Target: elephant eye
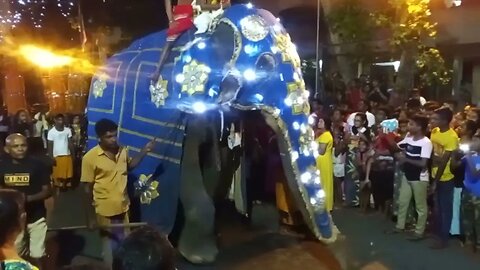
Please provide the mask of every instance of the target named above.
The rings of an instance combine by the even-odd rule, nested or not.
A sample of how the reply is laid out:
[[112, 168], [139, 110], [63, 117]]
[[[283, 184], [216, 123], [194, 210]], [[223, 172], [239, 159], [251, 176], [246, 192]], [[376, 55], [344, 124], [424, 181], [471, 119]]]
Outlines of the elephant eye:
[[274, 71], [275, 71], [276, 66], [276, 62], [275, 58], [272, 54], [268, 53], [264, 54], [263, 54], [257, 59], [256, 66], [256, 72], [262, 74], [262, 75], [270, 73]]

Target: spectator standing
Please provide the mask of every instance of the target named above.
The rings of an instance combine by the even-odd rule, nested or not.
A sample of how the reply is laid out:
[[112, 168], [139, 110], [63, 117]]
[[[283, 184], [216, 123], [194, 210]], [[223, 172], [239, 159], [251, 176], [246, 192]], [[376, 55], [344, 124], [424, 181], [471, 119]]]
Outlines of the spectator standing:
[[[144, 147], [139, 155], [132, 159], [128, 158], [128, 152], [127, 148], [120, 146], [117, 141], [118, 126], [113, 121], [106, 119], [100, 119], [95, 126], [95, 130], [98, 138], [99, 144], [86, 153], [82, 161], [81, 183], [84, 183], [84, 188], [86, 195], [85, 205], [87, 213], [87, 221], [89, 227], [94, 228], [97, 224], [101, 226], [107, 226], [111, 224], [124, 224], [129, 223], [129, 214], [128, 214], [130, 203], [127, 192], [127, 178], [128, 170], [137, 166], [145, 156], [149, 152], [154, 148], [154, 141], [150, 142]], [[128, 233], [128, 229], [111, 230], [109, 234], [101, 233], [102, 243], [102, 250], [104, 262], [110, 265], [112, 262], [112, 250], [118, 243], [112, 238], [120, 239], [124, 239]], [[97, 215], [94, 217], [90, 216], [93, 212]], [[109, 235], [115, 235], [113, 238]]]
[[349, 107], [354, 111], [359, 111], [360, 109], [359, 104], [360, 106], [360, 101], [361, 101], [365, 98], [365, 94], [363, 92], [361, 87], [360, 82], [357, 78], [349, 82], [345, 95], [346, 99], [349, 104]]
[[319, 144], [318, 151], [319, 156], [316, 159], [316, 165], [320, 172], [321, 183], [326, 195], [326, 210], [330, 212], [333, 210], [334, 194], [333, 169], [333, 137], [331, 133], [331, 119], [323, 119], [319, 118], [315, 127], [316, 131], [316, 142]]
[[22, 256], [29, 255], [33, 264], [40, 266], [41, 260], [45, 254], [45, 241], [47, 230], [45, 200], [51, 195], [50, 184], [50, 178], [45, 167], [41, 162], [34, 159], [27, 155], [27, 140], [22, 134], [13, 134], [7, 137], [5, 150], [8, 155], [3, 158], [0, 162], [0, 188], [6, 188], [13, 189], [23, 193], [26, 199], [26, 219], [27, 223], [25, 231], [20, 234], [16, 241], [17, 250]]
[[29, 138], [33, 136], [33, 125], [29, 114], [27, 110], [22, 109], [22, 110], [17, 111], [13, 119], [12, 127], [10, 131], [11, 134], [16, 133], [17, 133], [21, 134], [27, 138]]
[[432, 116], [431, 123], [434, 128], [431, 132], [431, 139], [433, 146], [432, 166], [431, 170], [433, 179], [432, 183], [431, 190], [435, 197], [436, 224], [438, 227], [439, 241], [431, 247], [435, 249], [442, 249], [447, 246], [451, 224], [453, 209], [453, 197], [455, 184], [454, 180], [454, 176], [450, 169], [450, 161], [452, 153], [458, 148], [458, 143], [459, 139], [456, 133], [450, 126], [453, 116], [453, 112], [447, 107], [443, 107], [436, 110]]
[[48, 152], [54, 161], [53, 174], [52, 176], [54, 185], [56, 188], [56, 195], [61, 190], [72, 186], [73, 168], [72, 152], [74, 154], [72, 142], [72, 133], [71, 129], [65, 126], [64, 114], [59, 114], [54, 117], [55, 126], [48, 132], [47, 140], [48, 138]]
[[22, 232], [25, 225], [26, 214], [24, 206], [25, 202], [24, 196], [19, 191], [3, 189], [5, 190], [0, 190], [0, 269], [5, 270], [37, 270], [39, 269], [23, 259], [22, 259], [15, 246], [15, 241]]
[[49, 128], [48, 119], [48, 113], [44, 111], [45, 109], [40, 107], [40, 111], [34, 115], [35, 125], [36, 132], [40, 133], [38, 137], [41, 137], [44, 144], [44, 148], [46, 149], [48, 145], [48, 141], [47, 140]]
[[9, 120], [8, 113], [5, 107], [0, 107], [0, 154], [3, 150], [3, 148], [5, 140], [9, 133]]
[[401, 151], [396, 153], [395, 158], [400, 165], [403, 172], [402, 181], [400, 188], [398, 213], [396, 226], [392, 233], [399, 233], [404, 231], [409, 206], [413, 195], [415, 203], [415, 209], [418, 216], [414, 234], [410, 239], [416, 241], [424, 239], [424, 235], [428, 213], [427, 198], [427, 191], [429, 183], [429, 178], [427, 164], [432, 152], [432, 143], [425, 135], [429, 120], [426, 117], [417, 115], [411, 118], [409, 122], [409, 134], [397, 144]]
[[452, 155], [450, 167], [451, 167], [451, 171], [454, 175], [454, 180], [455, 184], [453, 206], [453, 213], [450, 231], [450, 235], [460, 235], [461, 231], [460, 220], [461, 199], [464, 186], [465, 174], [466, 165], [464, 161], [467, 152], [469, 152], [473, 142], [473, 137], [477, 129], [477, 126], [475, 122], [468, 120], [462, 123], [457, 129], [457, 133], [460, 138], [460, 146], [463, 146], [453, 152]]
[[357, 171], [355, 164], [356, 157], [360, 140], [364, 140], [368, 142], [371, 140], [371, 131], [368, 127], [366, 114], [362, 113], [356, 113], [354, 117], [353, 124], [350, 131], [346, 134], [345, 141], [348, 146], [347, 148], [346, 163], [344, 183], [345, 197], [345, 204], [348, 206], [356, 206], [359, 204], [359, 200], [360, 176]]
[[465, 244], [476, 252], [480, 247], [480, 154], [480, 138], [474, 136], [469, 151], [466, 151], [466, 158], [462, 161], [465, 165], [465, 180], [464, 182], [465, 188], [462, 195], [461, 214], [462, 212], [462, 225], [465, 236]]

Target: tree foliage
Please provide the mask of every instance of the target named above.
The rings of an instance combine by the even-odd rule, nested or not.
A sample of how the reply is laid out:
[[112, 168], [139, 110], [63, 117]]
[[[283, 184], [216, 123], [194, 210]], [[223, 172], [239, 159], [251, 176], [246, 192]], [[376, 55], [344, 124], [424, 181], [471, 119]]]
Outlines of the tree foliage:
[[389, 41], [391, 46], [392, 52], [396, 54], [404, 52], [408, 52], [415, 60], [416, 66], [408, 67], [420, 73], [420, 77], [424, 85], [447, 84], [450, 80], [452, 71], [447, 68], [445, 61], [438, 50], [430, 47], [428, 44], [433, 44], [437, 36], [437, 23], [433, 21], [429, 7], [430, 0], [388, 0], [388, 9], [371, 12], [365, 9], [359, 0], [343, 0], [332, 12], [327, 18], [330, 25], [331, 30], [340, 36], [342, 42], [355, 44], [354, 54], [360, 59], [364, 58], [370, 52], [368, 42], [372, 40], [373, 33], [381, 28], [387, 28], [390, 33]]
[[416, 66], [423, 84], [428, 85], [442, 84], [443, 85], [448, 84], [451, 78], [451, 70], [447, 68], [445, 61], [438, 50], [429, 46], [428, 43], [434, 43], [437, 36], [437, 23], [433, 21], [429, 7], [430, 0], [389, 0], [390, 9], [378, 12], [372, 16], [378, 26], [387, 26], [391, 31], [391, 37], [390, 42], [394, 50], [410, 51], [416, 59]]
[[[368, 42], [372, 40], [373, 27], [375, 27], [375, 22], [368, 11], [363, 8], [359, 0], [345, 0], [327, 16], [327, 20], [330, 26], [331, 31], [337, 35], [338, 35], [342, 43], [350, 48], [349, 52], [358, 60], [362, 60], [368, 57], [370, 53]], [[336, 46], [340, 46], [338, 43]]]

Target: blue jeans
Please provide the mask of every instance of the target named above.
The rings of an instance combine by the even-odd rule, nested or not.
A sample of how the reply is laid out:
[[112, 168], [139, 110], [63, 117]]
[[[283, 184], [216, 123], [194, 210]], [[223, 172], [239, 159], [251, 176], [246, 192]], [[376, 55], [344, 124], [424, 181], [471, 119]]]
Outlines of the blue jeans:
[[448, 241], [450, 231], [453, 212], [453, 198], [455, 185], [453, 180], [443, 182], [438, 181], [437, 185], [435, 197], [436, 206], [435, 209], [435, 214], [436, 224], [439, 236], [441, 241], [446, 242]]

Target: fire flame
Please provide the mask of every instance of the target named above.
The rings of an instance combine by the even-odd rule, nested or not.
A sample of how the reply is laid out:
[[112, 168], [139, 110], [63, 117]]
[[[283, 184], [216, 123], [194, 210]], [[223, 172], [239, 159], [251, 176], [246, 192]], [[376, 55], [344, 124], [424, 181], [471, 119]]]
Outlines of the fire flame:
[[96, 68], [89, 60], [83, 57], [77, 57], [73, 55], [81, 55], [81, 52], [74, 53], [73, 51], [57, 52], [44, 48], [31, 44], [27, 44], [19, 46], [18, 51], [18, 55], [33, 64], [41, 68], [50, 69], [68, 67], [76, 71], [87, 73], [95, 73]]
[[35, 66], [44, 69], [69, 68], [70, 71], [92, 74], [96, 72], [97, 68], [94, 64], [89, 61], [87, 56], [80, 50], [64, 50], [66, 51], [47, 49], [49, 48], [29, 43], [21, 44], [16, 44], [11, 40], [7, 40], [0, 48], [0, 53], [18, 59], [24, 59]]
[[45, 68], [51, 68], [62, 67], [67, 66], [72, 64], [76, 59], [67, 55], [57, 54], [51, 51], [38, 47], [34, 45], [21, 45], [19, 49], [19, 54], [27, 60], [32, 63], [40, 67]]

